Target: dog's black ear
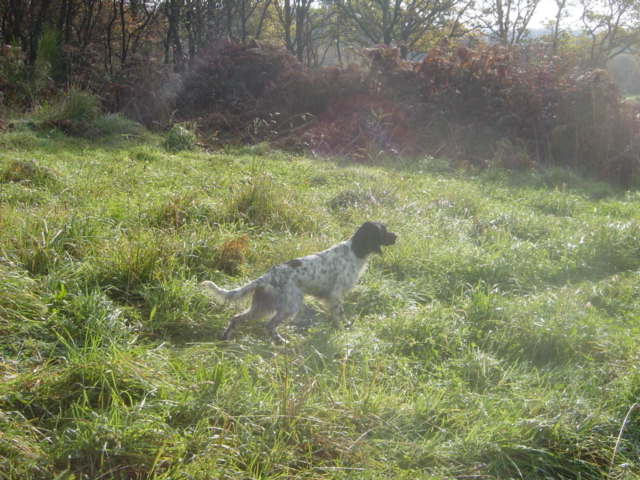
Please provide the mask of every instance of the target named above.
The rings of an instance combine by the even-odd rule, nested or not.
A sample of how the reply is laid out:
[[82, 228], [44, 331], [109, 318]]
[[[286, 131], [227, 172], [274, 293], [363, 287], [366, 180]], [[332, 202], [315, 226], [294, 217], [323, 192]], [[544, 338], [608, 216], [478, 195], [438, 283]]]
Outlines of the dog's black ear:
[[352, 239], [351, 247], [357, 257], [364, 258], [371, 253], [382, 253], [380, 247], [385, 244], [386, 228], [384, 225], [376, 222], [364, 222], [358, 229], [353, 236]]

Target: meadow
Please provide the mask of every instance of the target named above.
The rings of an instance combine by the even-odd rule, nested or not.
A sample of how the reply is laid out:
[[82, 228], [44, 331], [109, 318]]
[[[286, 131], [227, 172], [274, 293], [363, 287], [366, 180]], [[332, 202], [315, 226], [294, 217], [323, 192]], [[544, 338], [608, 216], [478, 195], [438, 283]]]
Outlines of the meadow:
[[[19, 120], [0, 132], [0, 479], [270, 479], [640, 479], [640, 353], [640, 194], [588, 179], [568, 170], [540, 168], [524, 171], [457, 169], [444, 159], [380, 159], [369, 165], [277, 152], [263, 145], [214, 151], [166, 151], [160, 137], [145, 132], [81, 140]], [[281, 331], [289, 344], [273, 345], [262, 324], [242, 326], [232, 341], [217, 340], [234, 308], [213, 303], [197, 285], [208, 278], [223, 286], [237, 286], [281, 262], [322, 249], [348, 237], [365, 219], [385, 222], [400, 239], [370, 262], [368, 271], [346, 300], [345, 309], [354, 326], [336, 330], [326, 321], [321, 306], [311, 300], [302, 315]]]

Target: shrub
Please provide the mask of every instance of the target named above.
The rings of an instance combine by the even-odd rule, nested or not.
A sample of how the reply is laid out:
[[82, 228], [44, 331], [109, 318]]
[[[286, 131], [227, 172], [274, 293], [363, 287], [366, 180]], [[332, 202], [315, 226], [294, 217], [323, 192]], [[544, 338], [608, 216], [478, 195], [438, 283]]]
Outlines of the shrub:
[[640, 123], [638, 122], [640, 110], [635, 106], [623, 103], [618, 91], [607, 72], [603, 70], [594, 70], [574, 77], [557, 104], [554, 112], [555, 120], [552, 130], [548, 135], [551, 157], [557, 162], [574, 167], [582, 167], [604, 178], [613, 179], [626, 186], [630, 185], [637, 175], [637, 165], [640, 158]]
[[38, 43], [38, 47], [36, 57], [36, 64], [39, 70], [50, 72], [52, 79], [56, 82], [64, 82], [66, 78], [66, 68], [64, 54], [61, 47], [60, 34], [53, 28], [46, 26]]
[[367, 95], [358, 95], [337, 101], [318, 117], [318, 122], [304, 134], [304, 141], [313, 152], [328, 155], [346, 155], [357, 161], [371, 161], [386, 153], [397, 153], [410, 154], [415, 153], [416, 139], [407, 114], [402, 106], [380, 97]]
[[49, 105], [45, 104], [37, 111], [36, 116], [40, 127], [48, 128], [52, 127], [70, 135], [91, 138], [115, 136], [141, 136], [144, 132], [144, 128], [136, 122], [127, 118], [119, 113], [102, 114], [101, 99], [92, 93], [72, 88], [59, 102]]
[[162, 144], [167, 151], [175, 153], [186, 150], [191, 150], [195, 148], [197, 143], [197, 139], [196, 134], [185, 125], [183, 124], [174, 124], [167, 134]]
[[45, 107], [40, 113], [43, 125], [59, 129], [68, 134], [80, 136], [91, 136], [93, 133], [93, 122], [98, 118], [101, 108], [99, 98], [93, 94], [72, 88], [66, 95], [61, 102], [50, 107]]
[[472, 48], [442, 44], [430, 50], [421, 62], [411, 63], [401, 60], [397, 49], [386, 47], [371, 49], [367, 52], [370, 63], [369, 69], [348, 68], [306, 69], [293, 57], [282, 50], [253, 43], [245, 45], [225, 42], [200, 55], [177, 96], [177, 115], [184, 120], [197, 118], [201, 129], [217, 139], [252, 143], [267, 139], [280, 147], [291, 149], [305, 148], [323, 155], [341, 155], [357, 160], [371, 160], [389, 154], [427, 154], [481, 166], [497, 165], [508, 168], [521, 168], [543, 163], [582, 168], [589, 173], [627, 185], [635, 182], [640, 155], [640, 106], [624, 103], [605, 71], [579, 71], [571, 61], [551, 56], [535, 44], [524, 47], [510, 47], [482, 44]]
[[135, 121], [129, 119], [118, 113], [114, 113], [97, 117], [90, 125], [90, 131], [92, 136], [112, 136], [116, 135], [123, 136], [140, 136], [144, 131], [143, 127]]
[[481, 46], [474, 49], [441, 45], [431, 50], [421, 62], [412, 69], [389, 56], [372, 64], [383, 88], [398, 96], [413, 87], [418, 93], [404, 109], [413, 108], [415, 120], [427, 127], [423, 137], [428, 141], [419, 147], [429, 149], [435, 145], [438, 149], [461, 154], [465, 158], [481, 164], [493, 156], [505, 167], [527, 166], [532, 163], [527, 157], [537, 161], [583, 168], [590, 173], [626, 184], [634, 181], [640, 154], [640, 125], [637, 120], [637, 108], [623, 103], [618, 91], [606, 72], [599, 70], [576, 73], [556, 58], [549, 58], [534, 49]]
[[[191, 71], [186, 77], [176, 98], [177, 114], [182, 119], [198, 118], [203, 130], [215, 132], [217, 138], [257, 142], [268, 138], [281, 137], [291, 130], [299, 132], [309, 125], [311, 116], [319, 114], [337, 99], [366, 92], [365, 74], [357, 69], [349, 68], [342, 70], [334, 68], [309, 71], [293, 56], [282, 49], [252, 42], [246, 45], [230, 42], [218, 43], [200, 55]], [[295, 146], [299, 145], [296, 135], [291, 143]]]
[[[275, 47], [254, 48], [252, 44], [246, 45], [229, 42], [218, 44], [201, 55], [191, 73], [187, 77], [177, 99], [178, 111], [180, 115], [200, 115], [215, 111], [237, 114], [255, 110], [258, 99], [264, 96], [270, 83], [274, 81], [284, 71], [301, 69], [300, 64], [290, 55]], [[260, 116], [250, 112], [249, 116], [254, 118]]]
[[[183, 81], [180, 76], [174, 72], [171, 65], [164, 64], [158, 65], [135, 54], [109, 82], [106, 86], [112, 94], [105, 99], [105, 107], [110, 111], [116, 111], [150, 128], [166, 128], [172, 125], [172, 118], [175, 112], [176, 97]], [[106, 84], [104, 78], [95, 78], [94, 85]]]

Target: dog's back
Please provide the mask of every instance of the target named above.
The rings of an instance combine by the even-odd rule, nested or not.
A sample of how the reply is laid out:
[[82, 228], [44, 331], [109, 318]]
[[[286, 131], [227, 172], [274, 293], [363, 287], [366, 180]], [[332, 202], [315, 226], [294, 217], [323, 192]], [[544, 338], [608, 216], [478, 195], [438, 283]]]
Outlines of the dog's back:
[[276, 285], [285, 283], [292, 282], [305, 293], [322, 299], [330, 297], [336, 291], [343, 292], [352, 288], [358, 280], [366, 268], [367, 260], [355, 257], [349, 239], [321, 252], [295, 259], [274, 267], [270, 273]]

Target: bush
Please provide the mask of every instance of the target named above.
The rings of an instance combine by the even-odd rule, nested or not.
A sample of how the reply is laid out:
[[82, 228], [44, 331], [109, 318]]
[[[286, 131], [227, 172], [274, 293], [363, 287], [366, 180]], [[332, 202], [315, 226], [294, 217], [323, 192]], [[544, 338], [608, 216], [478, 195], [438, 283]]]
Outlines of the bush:
[[144, 130], [142, 126], [138, 123], [125, 117], [118, 113], [114, 113], [97, 117], [90, 125], [90, 131], [93, 136], [111, 136], [115, 135], [124, 136], [138, 136], [142, 134]]
[[576, 72], [557, 58], [550, 58], [532, 48], [508, 48], [501, 46], [481, 46], [474, 49], [441, 45], [431, 50], [420, 63], [414, 66], [404, 64], [392, 54], [393, 49], [381, 49], [373, 56], [371, 69], [378, 81], [379, 88], [386, 96], [398, 99], [413, 124], [424, 125], [420, 150], [444, 152], [482, 165], [495, 157], [502, 166], [517, 167], [530, 165], [532, 161], [579, 167], [593, 174], [628, 185], [635, 181], [640, 154], [640, 125], [638, 121], [638, 108], [623, 102], [614, 84], [604, 70]]
[[637, 166], [640, 159], [640, 123], [638, 122], [640, 110], [637, 106], [623, 103], [618, 91], [607, 72], [603, 70], [595, 70], [575, 76], [557, 104], [553, 128], [548, 136], [551, 155], [554, 161], [573, 167], [583, 167], [601, 177], [613, 179], [624, 185], [630, 185], [637, 177]]
[[41, 114], [43, 125], [59, 129], [68, 134], [80, 136], [91, 136], [93, 133], [93, 122], [99, 117], [101, 109], [99, 98], [93, 94], [79, 90], [73, 89], [68, 92], [64, 98], [59, 104], [49, 107], [45, 107]]
[[[178, 113], [183, 116], [203, 115], [215, 111], [233, 114], [241, 114], [247, 111], [254, 111], [259, 99], [265, 97], [269, 84], [275, 81], [285, 71], [302, 69], [301, 65], [290, 55], [279, 49], [271, 47], [257, 48], [253, 46], [228, 42], [216, 45], [201, 55], [191, 72], [187, 77], [177, 99]], [[259, 115], [249, 114], [254, 117]]]
[[[150, 128], [166, 128], [172, 125], [172, 118], [175, 112], [176, 97], [181, 87], [182, 81], [181, 76], [174, 72], [171, 65], [158, 65], [135, 54], [106, 86], [112, 94], [105, 99], [105, 107], [110, 111], [116, 111]], [[104, 84], [104, 79], [97, 78], [94, 83]]]
[[79, 90], [71, 89], [60, 102], [49, 105], [45, 104], [39, 110], [36, 115], [39, 120], [39, 127], [49, 128], [53, 127], [69, 135], [91, 138], [105, 137], [117, 135], [124, 136], [138, 136], [143, 134], [144, 130], [140, 124], [127, 118], [119, 113], [102, 114], [101, 99], [92, 93]]
[[[337, 99], [366, 92], [365, 73], [353, 68], [342, 69], [332, 68], [309, 71], [293, 56], [283, 49], [251, 42], [245, 45], [225, 41], [202, 53], [185, 79], [176, 101], [177, 113], [180, 119], [197, 119], [204, 130], [215, 133], [217, 138], [238, 140], [251, 143], [283, 136], [290, 131], [298, 132], [310, 124], [310, 117], [324, 111]], [[298, 146], [299, 141], [292, 141], [293, 146]]]
[[627, 185], [635, 182], [640, 161], [640, 107], [623, 101], [605, 71], [578, 71], [574, 64], [564, 59], [549, 56], [536, 45], [509, 48], [497, 45], [481, 45], [471, 48], [442, 44], [430, 50], [421, 62], [411, 63], [401, 60], [397, 49], [385, 47], [368, 50], [369, 69], [346, 68], [306, 69], [293, 57], [282, 50], [253, 43], [243, 45], [227, 42], [217, 45], [201, 56], [185, 79], [177, 98], [177, 114], [182, 119], [197, 119], [202, 130], [218, 139], [252, 143], [267, 139], [280, 147], [292, 149], [305, 148], [319, 154], [347, 156], [356, 160], [371, 160], [386, 155], [430, 154], [480, 166], [497, 165], [508, 168], [530, 167], [537, 163], [579, 167], [592, 174]]
[[183, 124], [175, 124], [168, 132], [162, 145], [167, 151], [175, 153], [186, 150], [191, 150], [195, 148], [197, 143], [197, 139], [196, 134], [185, 125]]

